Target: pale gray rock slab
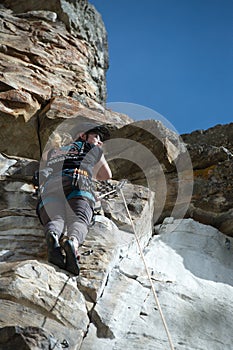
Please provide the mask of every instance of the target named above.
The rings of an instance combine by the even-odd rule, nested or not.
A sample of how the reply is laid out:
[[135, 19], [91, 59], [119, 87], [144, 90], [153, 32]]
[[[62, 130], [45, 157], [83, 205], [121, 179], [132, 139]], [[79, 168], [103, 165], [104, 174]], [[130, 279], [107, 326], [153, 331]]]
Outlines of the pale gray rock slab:
[[111, 350], [115, 348], [116, 340], [117, 339], [101, 338], [97, 337], [96, 334], [96, 328], [94, 324], [92, 323], [90, 323], [90, 325], [88, 329], [88, 335], [84, 340], [82, 343], [80, 350], [94, 350], [98, 349], [105, 350]]
[[[80, 275], [78, 281], [79, 287], [89, 300], [96, 301], [102, 293], [107, 279], [110, 272], [113, 267], [117, 262], [119, 258], [119, 250], [117, 244], [119, 230], [115, 224], [105, 217], [99, 215], [94, 226], [90, 228], [84, 244], [80, 249], [81, 256], [80, 271]], [[92, 254], [85, 256], [85, 251], [93, 251]]]
[[144, 268], [142, 260], [140, 254], [136, 254], [133, 256], [130, 257], [132, 258], [127, 257], [122, 260], [119, 265], [119, 271], [128, 277], [133, 279], [137, 279], [138, 277], [142, 275]]
[[[140, 312], [141, 304], [145, 298], [148, 291], [144, 288], [136, 281], [127, 277], [115, 270], [114, 270], [109, 278], [107, 286], [106, 286], [102, 297], [98, 301], [93, 310], [90, 317], [96, 328], [96, 337], [100, 338], [104, 338], [104, 343], [106, 338], [113, 339], [124, 336], [127, 332], [128, 326], [137, 315]], [[85, 349], [85, 343], [89, 341], [88, 336], [87, 336], [82, 345]]]
[[25, 18], [34, 19], [34, 18], [47, 20], [52, 22], [56, 22], [57, 18], [57, 14], [54, 12], [50, 11], [46, 11], [40, 10], [42, 11], [37, 10], [39, 11], [28, 11], [24, 13], [19, 13], [15, 16]]
[[[137, 246], [134, 233], [124, 230], [127, 216], [124, 206], [122, 198], [118, 197], [115, 204], [111, 209], [108, 208], [110, 216], [117, 217], [119, 220], [112, 220], [102, 215], [97, 215], [95, 224], [89, 231], [83, 246], [80, 250], [81, 254], [89, 250], [93, 250], [93, 254], [86, 256], [81, 256], [79, 287], [91, 301], [96, 301], [102, 293], [108, 277], [113, 267], [118, 265], [120, 260], [131, 251], [137, 252]], [[151, 235], [152, 228], [153, 206], [154, 194], [141, 186], [134, 186], [129, 184], [125, 186], [127, 204], [132, 206], [136, 199], [141, 208], [140, 213], [135, 214], [135, 212], [131, 213], [137, 236], [143, 246], [147, 243]], [[111, 201], [105, 201], [106, 207]], [[119, 219], [124, 216], [124, 221]], [[119, 205], [122, 207], [119, 213]]]
[[[232, 252], [232, 245], [233, 239], [226, 236], [216, 229], [208, 225], [205, 225], [198, 223], [191, 219], [187, 219], [183, 220], [174, 220], [173, 223], [160, 225], [159, 228], [161, 235], [153, 238], [152, 242], [156, 241], [155, 246], [160, 246], [166, 253], [171, 249], [178, 254], [180, 263], [178, 266], [184, 266], [187, 270], [187, 271], [200, 278], [217, 282], [227, 283], [232, 286], [233, 284], [233, 275], [232, 271], [233, 267]], [[182, 276], [182, 272], [178, 268], [174, 270], [171, 260], [167, 260], [166, 265], [166, 270], [167, 274], [172, 269], [173, 277], [175, 272], [176, 277]], [[226, 241], [230, 243], [230, 246], [226, 245]]]
[[9, 168], [17, 162], [18, 161], [14, 159], [10, 159], [6, 157], [1, 154], [0, 155], [0, 175], [4, 175]]
[[31, 259], [45, 259], [46, 255], [46, 245], [43, 230], [41, 225], [37, 217], [33, 217], [21, 215], [17, 215], [17, 212], [13, 216], [11, 211], [9, 216], [2, 217], [0, 220], [0, 252], [2, 252], [0, 260], [3, 261], [15, 261]]
[[[225, 245], [225, 236], [215, 228], [195, 222], [191, 219], [177, 220], [170, 218], [156, 228], [158, 234], [151, 239], [144, 251], [146, 263], [173, 343], [175, 349], [198, 350], [210, 349], [217, 350], [227, 349], [232, 350], [233, 337], [230, 325], [233, 321], [232, 292], [232, 248]], [[163, 350], [169, 348], [168, 338], [147, 276], [138, 255], [130, 254], [119, 263], [119, 270], [114, 270], [110, 276], [102, 296], [98, 301], [92, 313], [92, 326], [83, 343], [81, 349], [95, 349], [95, 343], [99, 348], [119, 350], [124, 348], [129, 349]]]
[[68, 338], [70, 343], [71, 349], [75, 349], [80, 344], [85, 333], [89, 322], [84, 297], [77, 287], [76, 279], [68, 276], [63, 273], [56, 272], [52, 266], [40, 263], [35, 260], [31, 261], [16, 263], [0, 263], [1, 275], [0, 280], [2, 301], [0, 307], [0, 324], [3, 326], [15, 324], [24, 327], [29, 325], [34, 326], [39, 326], [51, 333], [62, 342], [63, 338]]
[[[122, 190], [123, 195], [137, 234], [140, 239], [145, 239], [144, 244], [147, 242], [151, 234], [152, 227], [153, 223], [153, 214], [154, 210], [155, 194], [147, 188], [143, 186], [135, 185], [130, 183], [126, 183]], [[117, 226], [121, 230], [134, 234], [134, 231], [131, 224], [131, 221], [127, 212], [121, 193], [113, 199], [106, 200], [102, 200], [102, 207], [105, 215], [111, 219]]]

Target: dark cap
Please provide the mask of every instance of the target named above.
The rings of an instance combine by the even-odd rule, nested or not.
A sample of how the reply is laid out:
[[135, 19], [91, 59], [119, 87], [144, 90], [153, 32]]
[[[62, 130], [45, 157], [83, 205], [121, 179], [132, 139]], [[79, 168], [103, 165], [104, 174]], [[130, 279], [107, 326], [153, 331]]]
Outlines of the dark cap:
[[84, 123], [80, 123], [74, 127], [72, 129], [70, 133], [74, 137], [79, 133], [80, 133], [84, 132], [85, 134], [94, 133], [98, 134], [99, 135], [102, 142], [107, 140], [110, 138], [110, 134], [107, 126], [102, 124], [98, 124], [94, 122], [82, 122]]

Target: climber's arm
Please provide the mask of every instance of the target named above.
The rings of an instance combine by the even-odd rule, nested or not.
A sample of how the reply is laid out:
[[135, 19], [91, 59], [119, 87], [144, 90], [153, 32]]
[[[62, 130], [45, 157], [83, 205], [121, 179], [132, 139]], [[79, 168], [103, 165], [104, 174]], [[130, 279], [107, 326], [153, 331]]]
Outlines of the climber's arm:
[[112, 173], [110, 168], [104, 156], [105, 155], [102, 155], [100, 160], [99, 161], [95, 166], [93, 170], [93, 177], [97, 180], [98, 180], [102, 181], [107, 180], [112, 178]]

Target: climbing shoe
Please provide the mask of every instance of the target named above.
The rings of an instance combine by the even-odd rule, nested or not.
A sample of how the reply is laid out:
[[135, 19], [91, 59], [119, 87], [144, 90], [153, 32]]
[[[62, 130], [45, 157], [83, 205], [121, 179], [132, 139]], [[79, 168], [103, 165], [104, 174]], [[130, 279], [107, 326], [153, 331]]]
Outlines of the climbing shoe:
[[48, 231], [46, 234], [47, 249], [48, 255], [48, 261], [53, 264], [61, 268], [61, 269], [65, 269], [65, 264], [64, 257], [61, 251], [61, 248], [59, 244], [58, 237], [55, 232], [51, 231]]
[[65, 251], [66, 255], [66, 262], [65, 269], [75, 275], [79, 275], [79, 271], [80, 271], [78, 263], [78, 259], [76, 255], [74, 244], [72, 240], [70, 239], [69, 239], [65, 241], [63, 247]]

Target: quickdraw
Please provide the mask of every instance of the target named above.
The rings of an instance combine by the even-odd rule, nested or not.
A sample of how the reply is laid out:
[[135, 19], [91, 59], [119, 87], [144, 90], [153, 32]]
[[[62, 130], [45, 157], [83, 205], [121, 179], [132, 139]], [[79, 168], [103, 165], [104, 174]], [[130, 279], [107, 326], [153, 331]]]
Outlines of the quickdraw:
[[123, 187], [127, 181], [128, 180], [124, 179], [122, 180], [117, 184], [119, 185], [114, 186], [113, 189], [105, 193], [101, 194], [98, 197], [97, 195], [97, 200], [99, 200], [109, 196], [109, 195], [120, 192], [120, 191]]

